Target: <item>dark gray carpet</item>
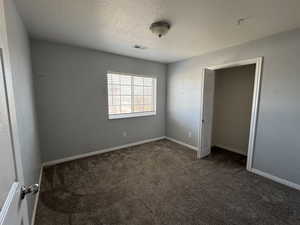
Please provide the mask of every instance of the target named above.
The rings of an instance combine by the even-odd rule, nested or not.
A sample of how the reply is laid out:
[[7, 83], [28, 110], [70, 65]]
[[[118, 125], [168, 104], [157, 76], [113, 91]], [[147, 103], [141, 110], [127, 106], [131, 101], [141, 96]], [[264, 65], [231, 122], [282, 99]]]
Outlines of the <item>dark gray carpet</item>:
[[245, 159], [240, 155], [216, 149], [207, 159], [197, 160], [195, 152], [184, 147], [166, 140], [155, 142], [57, 165], [45, 169], [42, 182], [36, 220], [36, 225], [145, 225], [150, 224], [159, 225], [163, 224], [174, 225], [242, 225], [246, 224], [271, 225], [279, 225], [300, 224], [300, 192], [289, 188], [245, 171]]

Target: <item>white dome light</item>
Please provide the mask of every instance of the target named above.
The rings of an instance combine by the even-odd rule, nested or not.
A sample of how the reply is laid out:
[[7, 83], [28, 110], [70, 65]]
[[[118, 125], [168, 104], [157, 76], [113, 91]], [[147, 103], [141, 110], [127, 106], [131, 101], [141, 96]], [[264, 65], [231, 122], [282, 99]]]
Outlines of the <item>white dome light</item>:
[[150, 27], [150, 30], [156, 35], [160, 38], [168, 33], [169, 30], [171, 26], [168, 22], [164, 21], [157, 21], [159, 22], [152, 23]]

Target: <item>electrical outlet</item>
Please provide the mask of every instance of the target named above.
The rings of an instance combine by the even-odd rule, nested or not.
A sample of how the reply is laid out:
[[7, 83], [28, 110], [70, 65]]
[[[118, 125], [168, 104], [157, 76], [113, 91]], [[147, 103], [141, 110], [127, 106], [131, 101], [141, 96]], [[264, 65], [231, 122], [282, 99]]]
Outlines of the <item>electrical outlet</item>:
[[127, 132], [125, 130], [123, 133], [123, 137], [127, 137]]
[[191, 138], [192, 136], [192, 132], [190, 132], [192, 131], [188, 132], [188, 137]]

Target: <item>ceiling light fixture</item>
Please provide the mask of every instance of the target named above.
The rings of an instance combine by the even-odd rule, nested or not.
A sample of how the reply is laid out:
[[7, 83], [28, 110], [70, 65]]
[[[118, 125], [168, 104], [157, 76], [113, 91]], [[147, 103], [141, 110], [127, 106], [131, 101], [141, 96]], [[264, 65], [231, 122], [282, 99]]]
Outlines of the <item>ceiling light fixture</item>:
[[169, 23], [165, 21], [159, 21], [152, 23], [150, 27], [150, 30], [156, 35], [160, 38], [168, 33], [169, 30], [171, 26], [170, 23]]

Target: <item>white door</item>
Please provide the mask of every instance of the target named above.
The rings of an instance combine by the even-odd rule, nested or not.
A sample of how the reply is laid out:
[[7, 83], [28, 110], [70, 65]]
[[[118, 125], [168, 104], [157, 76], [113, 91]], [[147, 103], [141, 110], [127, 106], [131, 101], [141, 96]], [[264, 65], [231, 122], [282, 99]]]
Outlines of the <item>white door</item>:
[[22, 166], [20, 160], [16, 160], [20, 153], [14, 150], [12, 138], [11, 122], [9, 114], [9, 110], [7, 96], [7, 91], [5, 83], [5, 74], [3, 66], [2, 51], [0, 47], [0, 147], [1, 151], [0, 164], [0, 210], [0, 225], [29, 225], [28, 219], [27, 208], [27, 202], [21, 199], [21, 184], [23, 184], [23, 175]]
[[201, 111], [200, 129], [199, 136], [199, 146], [198, 157], [201, 158], [205, 157], [210, 154], [211, 150], [212, 135], [213, 115], [214, 96], [215, 76], [215, 72], [212, 70], [205, 69], [203, 72], [202, 77], [203, 75], [202, 82], [202, 92]]

